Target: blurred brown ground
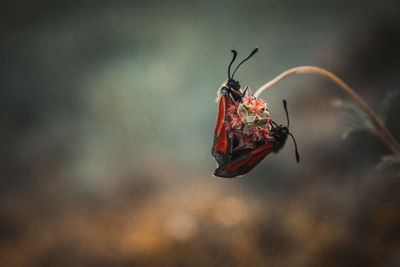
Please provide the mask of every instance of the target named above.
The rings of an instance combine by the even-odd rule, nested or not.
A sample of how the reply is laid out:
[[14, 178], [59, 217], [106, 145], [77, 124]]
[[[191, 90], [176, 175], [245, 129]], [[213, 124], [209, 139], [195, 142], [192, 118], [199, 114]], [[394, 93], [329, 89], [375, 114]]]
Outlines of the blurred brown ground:
[[[351, 100], [327, 80], [314, 76], [301, 76], [288, 79], [264, 95], [273, 116], [279, 123], [285, 121], [280, 99], [287, 98], [291, 119], [291, 130], [297, 139], [301, 156], [300, 164], [295, 163], [292, 144], [288, 142], [281, 153], [267, 157], [249, 176], [238, 179], [221, 179], [210, 176], [215, 165], [210, 153], [216, 109], [216, 90], [225, 78], [231, 49], [237, 49], [243, 58], [256, 44], [261, 52], [237, 72], [240, 83], [255, 89], [285, 69], [299, 65], [316, 65], [330, 70], [350, 84], [375, 110], [380, 111], [380, 102], [386, 93], [399, 88], [400, 80], [400, 9], [397, 1], [366, 1], [361, 7], [357, 2], [327, 1], [280, 2], [276, 1], [177, 2], [115, 2], [111, 4], [105, 1], [53, 2], [7, 1], [2, 4], [0, 31], [1, 119], [2, 159], [0, 194], [0, 266], [400, 266], [400, 182], [398, 165], [379, 171], [374, 167], [388, 151], [377, 137], [367, 132], [358, 132], [343, 140], [340, 135], [353, 124], [350, 118], [330, 104], [335, 99]], [[399, 97], [392, 101], [387, 124], [396, 138], [400, 140]]]

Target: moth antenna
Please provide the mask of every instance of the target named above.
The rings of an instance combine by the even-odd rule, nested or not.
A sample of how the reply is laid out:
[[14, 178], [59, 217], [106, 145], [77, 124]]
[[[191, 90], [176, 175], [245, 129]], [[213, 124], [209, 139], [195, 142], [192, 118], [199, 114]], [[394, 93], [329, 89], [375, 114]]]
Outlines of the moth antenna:
[[289, 131], [288, 133], [291, 137], [294, 143], [295, 147], [295, 152], [296, 160], [298, 163], [300, 159], [298, 151], [296, 142], [294, 137]]
[[237, 51], [233, 50], [230, 51], [233, 53], [233, 57], [229, 65], [228, 70], [228, 80], [232, 79], [231, 78], [230, 72], [231, 66], [235, 60], [237, 56]]
[[257, 53], [259, 49], [257, 48], [255, 48], [250, 54], [250, 55], [241, 62], [238, 64], [233, 73], [231, 78], [233, 78], [234, 75], [236, 71], [240, 66], [242, 64], [249, 59], [256, 53]]
[[287, 126], [285, 127], [289, 128], [289, 117], [287, 108], [287, 104], [286, 100], [283, 100], [283, 104], [287, 119]]

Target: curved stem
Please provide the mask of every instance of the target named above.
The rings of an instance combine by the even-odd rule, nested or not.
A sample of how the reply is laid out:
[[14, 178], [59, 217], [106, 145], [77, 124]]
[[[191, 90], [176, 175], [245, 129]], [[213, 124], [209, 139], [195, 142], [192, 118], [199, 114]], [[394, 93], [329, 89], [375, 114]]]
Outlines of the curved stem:
[[357, 102], [365, 111], [371, 119], [375, 125], [374, 126], [377, 134], [382, 140], [391, 150], [400, 162], [400, 145], [383, 123], [371, 108], [366, 104], [364, 100], [342, 80], [332, 73], [324, 69], [318, 67], [310, 66], [300, 66], [288, 70], [282, 73], [272, 80], [261, 87], [255, 92], [254, 96], [258, 97], [265, 91], [269, 88], [275, 85], [285, 78], [292, 75], [296, 74], [305, 73], [312, 73], [321, 75], [326, 77], [330, 79], [337, 84]]

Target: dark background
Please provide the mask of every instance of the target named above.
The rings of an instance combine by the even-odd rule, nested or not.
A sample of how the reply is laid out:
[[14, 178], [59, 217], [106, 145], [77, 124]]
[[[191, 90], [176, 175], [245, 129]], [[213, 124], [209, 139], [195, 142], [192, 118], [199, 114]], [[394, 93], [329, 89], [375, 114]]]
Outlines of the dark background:
[[[260, 52], [237, 72], [236, 79], [254, 90], [286, 69], [301, 65], [316, 65], [330, 70], [348, 83], [379, 113], [381, 99], [400, 85], [400, 5], [398, 1], [269, 1], [119, 1], [2, 1], [0, 9], [0, 133], [2, 142], [0, 196], [0, 265], [5, 266], [275, 266], [400, 266], [400, 185], [398, 165], [379, 171], [375, 168], [381, 157], [391, 153], [377, 137], [365, 130], [341, 139], [342, 134], [356, 122], [345, 112], [333, 106], [332, 101], [339, 99], [350, 104], [352, 100], [329, 80], [313, 75], [301, 75], [289, 78], [262, 95], [267, 102], [274, 121], [285, 122], [281, 99], [287, 98], [291, 120], [291, 130], [296, 137], [302, 162], [296, 164], [291, 140], [279, 154], [269, 156], [247, 176], [237, 179], [213, 178], [215, 163], [210, 154], [217, 107], [215, 100], [217, 89], [225, 79], [231, 49], [239, 50], [239, 58], [243, 58], [257, 45]], [[398, 97], [393, 99], [387, 123], [394, 136], [400, 140], [399, 101]]]

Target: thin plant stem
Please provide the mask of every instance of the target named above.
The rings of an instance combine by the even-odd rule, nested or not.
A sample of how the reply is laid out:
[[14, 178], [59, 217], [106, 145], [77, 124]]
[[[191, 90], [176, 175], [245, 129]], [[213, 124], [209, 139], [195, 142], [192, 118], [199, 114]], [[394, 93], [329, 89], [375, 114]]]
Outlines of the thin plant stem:
[[258, 97], [265, 91], [269, 88], [275, 85], [287, 77], [295, 74], [308, 73], [312, 73], [321, 75], [326, 77], [330, 79], [338, 85], [356, 101], [364, 110], [368, 115], [374, 124], [374, 129], [376, 133], [389, 148], [394, 154], [400, 162], [400, 145], [387, 128], [381, 120], [376, 114], [362, 98], [342, 80], [332, 73], [324, 69], [318, 67], [310, 66], [300, 66], [288, 70], [282, 73], [272, 80], [268, 82], [261, 87], [255, 92], [254, 96]]

